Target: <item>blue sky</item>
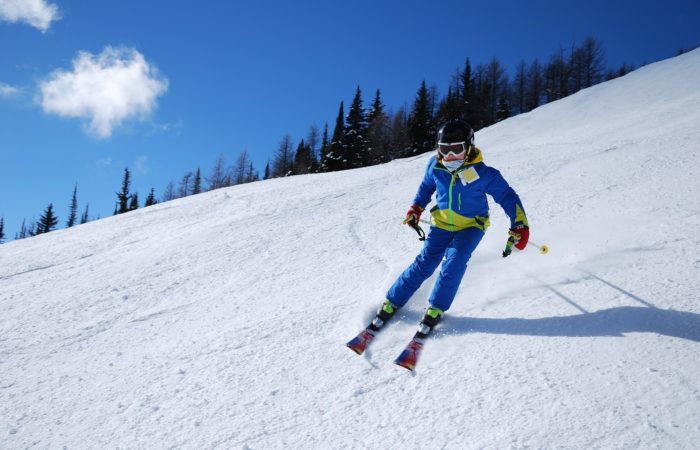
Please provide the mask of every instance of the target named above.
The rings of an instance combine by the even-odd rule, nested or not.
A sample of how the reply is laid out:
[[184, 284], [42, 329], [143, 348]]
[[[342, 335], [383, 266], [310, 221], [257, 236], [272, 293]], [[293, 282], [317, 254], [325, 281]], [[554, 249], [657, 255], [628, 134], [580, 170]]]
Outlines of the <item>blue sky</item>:
[[311, 124], [333, 126], [339, 102], [350, 102], [359, 84], [366, 107], [378, 88], [389, 110], [410, 103], [422, 79], [445, 93], [453, 73], [469, 58], [475, 66], [496, 56], [511, 70], [521, 59], [546, 61], [552, 52], [593, 35], [603, 42], [607, 65], [640, 64], [674, 56], [679, 48], [700, 45], [700, 1], [602, 1], [574, 2], [502, 1], [495, 4], [449, 1], [255, 1], [177, 2], [40, 0], [44, 8], [31, 8], [29, 0], [0, 0], [0, 211], [8, 238], [13, 238], [23, 220], [35, 221], [49, 203], [53, 203], [64, 227], [73, 186], [78, 183], [79, 210], [89, 203], [91, 215], [111, 216], [125, 166], [133, 172], [133, 188], [143, 200], [152, 186], [160, 196], [169, 180], [178, 181], [186, 172], [200, 167], [205, 175], [222, 152], [230, 163], [246, 148], [260, 173], [284, 134], [290, 133], [296, 142], [305, 137]]

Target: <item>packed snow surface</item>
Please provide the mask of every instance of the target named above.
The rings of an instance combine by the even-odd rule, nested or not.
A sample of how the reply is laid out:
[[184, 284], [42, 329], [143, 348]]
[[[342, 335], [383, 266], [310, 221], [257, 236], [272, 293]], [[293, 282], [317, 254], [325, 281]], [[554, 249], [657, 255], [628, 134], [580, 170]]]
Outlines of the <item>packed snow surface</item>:
[[243, 448], [450, 448], [697, 448], [700, 441], [700, 201], [700, 50], [643, 68], [477, 133], [486, 163], [499, 169], [522, 198], [530, 221], [532, 241], [551, 246], [547, 256], [532, 247], [502, 259], [508, 222], [499, 206], [492, 203], [492, 225], [473, 257], [457, 298], [412, 374], [391, 363], [416, 330], [434, 279], [429, 279], [361, 357], [343, 345], [368, 323], [388, 287], [422, 248], [414, 232], [400, 223], [431, 156], [427, 154], [361, 170], [277, 179], [214, 191], [76, 227], [0, 246], [0, 448]]

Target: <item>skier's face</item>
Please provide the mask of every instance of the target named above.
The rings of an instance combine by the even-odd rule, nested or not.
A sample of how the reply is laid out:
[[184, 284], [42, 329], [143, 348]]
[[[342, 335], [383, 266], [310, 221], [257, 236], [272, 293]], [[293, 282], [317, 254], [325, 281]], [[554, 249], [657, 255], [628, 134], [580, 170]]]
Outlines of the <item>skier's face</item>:
[[466, 156], [467, 152], [467, 147], [466, 142], [450, 143], [445, 143], [439, 142], [437, 151], [444, 161], [455, 161], [464, 160]]

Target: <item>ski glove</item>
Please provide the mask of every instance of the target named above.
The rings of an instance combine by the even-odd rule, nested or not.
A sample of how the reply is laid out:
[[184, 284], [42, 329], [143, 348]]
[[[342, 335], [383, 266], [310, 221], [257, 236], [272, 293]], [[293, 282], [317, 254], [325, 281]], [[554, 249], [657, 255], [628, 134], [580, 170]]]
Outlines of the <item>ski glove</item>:
[[417, 225], [424, 208], [414, 204], [409, 209], [406, 214], [403, 224], [408, 224], [412, 223]]
[[514, 247], [520, 250], [524, 250], [527, 245], [529, 238], [529, 229], [527, 226], [519, 225], [509, 230], [510, 235], [515, 238]]

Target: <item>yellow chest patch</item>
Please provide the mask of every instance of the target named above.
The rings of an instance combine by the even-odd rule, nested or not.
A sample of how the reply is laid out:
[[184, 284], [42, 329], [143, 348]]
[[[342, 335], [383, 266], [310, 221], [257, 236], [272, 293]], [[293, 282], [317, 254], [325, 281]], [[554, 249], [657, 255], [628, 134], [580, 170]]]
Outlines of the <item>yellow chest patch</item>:
[[471, 167], [459, 173], [459, 177], [463, 185], [467, 186], [466, 185], [475, 181], [479, 179], [479, 176], [477, 172], [474, 167]]

